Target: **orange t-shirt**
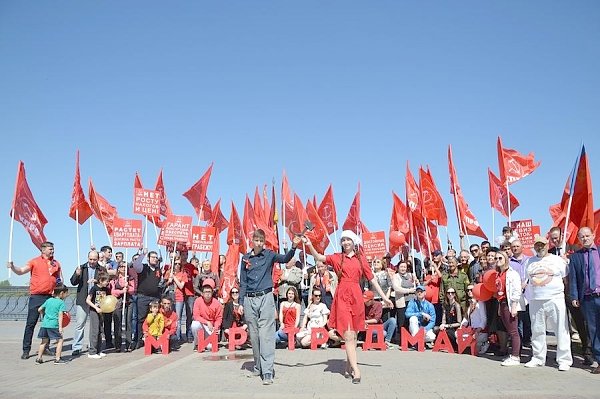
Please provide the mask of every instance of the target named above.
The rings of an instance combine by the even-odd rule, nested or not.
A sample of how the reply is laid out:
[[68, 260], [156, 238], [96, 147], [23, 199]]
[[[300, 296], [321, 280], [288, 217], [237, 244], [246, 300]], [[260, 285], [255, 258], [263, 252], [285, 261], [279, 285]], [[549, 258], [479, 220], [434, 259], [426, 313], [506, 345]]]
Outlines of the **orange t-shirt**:
[[46, 295], [52, 295], [56, 285], [56, 281], [60, 276], [61, 267], [59, 261], [46, 259], [40, 256], [29, 261], [28, 265], [30, 268], [31, 277], [30, 278], [30, 294], [35, 295], [39, 294]]

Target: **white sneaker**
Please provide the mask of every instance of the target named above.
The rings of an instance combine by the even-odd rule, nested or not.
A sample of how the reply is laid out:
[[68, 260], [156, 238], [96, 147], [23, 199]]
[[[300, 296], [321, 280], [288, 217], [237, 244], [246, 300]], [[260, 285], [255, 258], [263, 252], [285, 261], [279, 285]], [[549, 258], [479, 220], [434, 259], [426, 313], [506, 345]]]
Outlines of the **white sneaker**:
[[559, 371], [568, 371], [570, 370], [570, 366], [566, 364], [560, 364], [558, 368]]
[[515, 366], [520, 365], [520, 361], [519, 357], [511, 356], [510, 356], [500, 364], [503, 366]]
[[529, 362], [525, 363], [524, 367], [531, 368], [540, 367], [544, 365], [538, 360], [536, 359], [531, 359]]
[[99, 354], [88, 354], [87, 358], [88, 357], [90, 359], [100, 359], [103, 357]]
[[106, 353], [102, 352], [100, 352], [99, 355], [101, 357], [105, 357], [106, 355]]

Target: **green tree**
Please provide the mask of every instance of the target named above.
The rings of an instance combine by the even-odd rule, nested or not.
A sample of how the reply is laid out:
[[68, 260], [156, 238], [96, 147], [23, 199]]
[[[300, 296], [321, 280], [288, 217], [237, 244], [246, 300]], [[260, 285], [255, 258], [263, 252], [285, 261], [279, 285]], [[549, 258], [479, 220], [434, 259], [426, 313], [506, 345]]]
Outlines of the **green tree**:
[[11, 285], [9, 280], [2, 280], [4, 281], [0, 281], [0, 287], [10, 287]]

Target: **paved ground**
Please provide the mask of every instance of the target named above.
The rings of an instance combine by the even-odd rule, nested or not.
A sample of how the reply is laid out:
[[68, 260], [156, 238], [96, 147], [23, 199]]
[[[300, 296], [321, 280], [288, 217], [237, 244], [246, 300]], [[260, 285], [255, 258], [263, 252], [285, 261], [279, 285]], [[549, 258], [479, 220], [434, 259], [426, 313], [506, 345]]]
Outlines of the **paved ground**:
[[[511, 398], [515, 397], [532, 398], [600, 398], [600, 375], [592, 375], [578, 357], [573, 368], [567, 372], [560, 372], [548, 360], [548, 366], [535, 369], [521, 367], [501, 368], [498, 359], [440, 353], [391, 350], [384, 352], [359, 352], [359, 362], [363, 376], [361, 385], [353, 385], [342, 376], [345, 355], [341, 349], [287, 351], [278, 349], [276, 353], [276, 376], [274, 386], [263, 386], [259, 378], [248, 378], [252, 360], [251, 349], [229, 353], [222, 347], [217, 355], [193, 353], [191, 345], [183, 345], [180, 351], [165, 355], [144, 356], [142, 350], [127, 354], [109, 353], [106, 358], [95, 360], [82, 356], [65, 365], [53, 365], [49, 357], [46, 364], [36, 365], [33, 355], [29, 360], [20, 360], [23, 322], [1, 321], [0, 326], [0, 347], [3, 360], [0, 364], [0, 397], [4, 399], [49, 396], [61, 398], [181, 398], [194, 397], [219, 398], [407, 398]], [[69, 325], [66, 336], [71, 338], [72, 332]], [[70, 344], [68, 340], [66, 355], [70, 355]], [[34, 348], [40, 341], [34, 338]]]

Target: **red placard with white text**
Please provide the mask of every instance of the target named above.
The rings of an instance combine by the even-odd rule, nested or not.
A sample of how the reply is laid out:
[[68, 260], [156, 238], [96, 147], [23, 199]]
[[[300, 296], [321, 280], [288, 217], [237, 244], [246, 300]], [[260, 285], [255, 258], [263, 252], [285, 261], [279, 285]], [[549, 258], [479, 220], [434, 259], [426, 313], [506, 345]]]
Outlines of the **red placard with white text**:
[[163, 223], [158, 240], [158, 245], [169, 245], [175, 243], [184, 243], [189, 247], [191, 240], [192, 216], [169, 215]]
[[135, 188], [134, 192], [133, 213], [143, 215], [160, 217], [161, 203], [161, 195], [159, 191], [151, 190], [140, 188]]
[[118, 248], [141, 248], [143, 245], [143, 234], [142, 221], [140, 220], [114, 218], [112, 233], [112, 246]]
[[385, 231], [379, 231], [377, 232], [371, 232], [363, 234], [362, 238], [363, 240], [363, 247], [364, 253], [367, 258], [371, 259], [375, 257], [382, 258], [385, 254], [387, 252], [385, 236]]
[[526, 220], [521, 220], [511, 221], [511, 226], [518, 235], [520, 241], [522, 245], [524, 254], [530, 256], [534, 254], [533, 250], [534, 238], [537, 233], [539, 235], [541, 230], [539, 226], [534, 226], [531, 219]]
[[191, 251], [198, 252], [212, 252], [215, 240], [219, 238], [215, 227], [203, 226], [192, 226], [191, 245]]

